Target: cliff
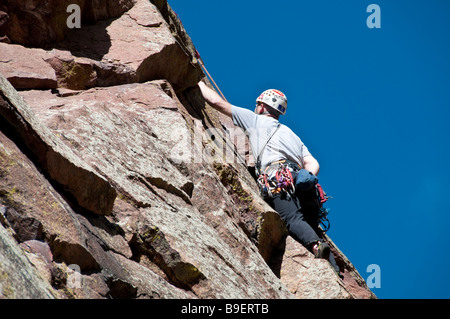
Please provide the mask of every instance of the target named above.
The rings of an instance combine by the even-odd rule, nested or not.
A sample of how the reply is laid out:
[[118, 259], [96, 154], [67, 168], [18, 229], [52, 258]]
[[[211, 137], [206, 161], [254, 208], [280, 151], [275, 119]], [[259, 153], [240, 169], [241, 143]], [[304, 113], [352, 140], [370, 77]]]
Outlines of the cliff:
[[[336, 274], [327, 261], [314, 258], [310, 252], [289, 237], [281, 219], [259, 196], [256, 184], [234, 142], [243, 132], [230, 136], [233, 127], [203, 100], [196, 84], [204, 75], [195, 57], [194, 46], [177, 17], [165, 0], [102, 0], [94, 2], [67, 0], [47, 2], [35, 0], [8, 0], [0, 5], [0, 178], [0, 298], [371, 298], [375, 297], [351, 263], [329, 238], [325, 237], [337, 259], [343, 278]], [[82, 29], [69, 29], [66, 24], [68, 4], [79, 4]]]

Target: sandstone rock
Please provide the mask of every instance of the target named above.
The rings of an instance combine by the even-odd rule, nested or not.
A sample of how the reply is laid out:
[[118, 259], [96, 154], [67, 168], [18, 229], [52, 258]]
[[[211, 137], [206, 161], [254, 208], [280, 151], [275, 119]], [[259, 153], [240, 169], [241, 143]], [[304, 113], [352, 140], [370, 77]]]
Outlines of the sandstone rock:
[[193, 265], [182, 260], [179, 252], [173, 249], [167, 241], [164, 234], [155, 226], [151, 226], [146, 223], [137, 225], [137, 230], [130, 244], [134, 246], [140, 253], [145, 255], [161, 269], [167, 276], [170, 281], [176, 285], [188, 289], [202, 280], [206, 277]]
[[343, 277], [342, 281], [346, 289], [354, 298], [361, 299], [376, 299], [376, 295], [369, 289], [365, 281], [353, 265], [328, 236], [324, 234], [324, 239], [329, 245], [338, 265], [340, 269], [341, 274]]
[[302, 245], [295, 241], [292, 237], [288, 236], [285, 242], [284, 253], [280, 271], [280, 280], [284, 283], [291, 293], [295, 294], [297, 298], [304, 299], [347, 299], [352, 297], [346, 289], [332, 268], [329, 262], [325, 260], [316, 258]]
[[[167, 298], [177, 298], [192, 297], [180, 289], [175, 288], [146, 268], [131, 261], [125, 263], [123, 259], [132, 258], [132, 253], [118, 226], [107, 220], [102, 216], [84, 216], [73, 211], [34, 166], [7, 137], [0, 133], [0, 199], [2, 216], [7, 215], [7, 211], [13, 209], [28, 217], [41, 222], [44, 242], [29, 239], [21, 244], [31, 265], [35, 267], [42, 278], [46, 279], [59, 289], [55, 294], [58, 298], [97, 298], [133, 296], [123, 291], [124, 287], [135, 287], [135, 297], [140, 296]], [[68, 265], [74, 265], [82, 271], [78, 275], [80, 282], [79, 286], [67, 287], [75, 275]], [[10, 227], [8, 219], [0, 219]], [[14, 295], [5, 293], [6, 298]], [[17, 283], [13, 283], [14, 288], [19, 287]], [[125, 272], [124, 267], [124, 263], [128, 265]]]
[[[114, 209], [112, 216], [122, 228], [133, 251], [133, 258], [153, 271], [158, 272], [172, 284], [193, 291], [198, 297], [289, 297], [260, 255], [257, 248], [242, 230], [239, 212], [225, 196], [227, 192], [205, 154], [205, 159], [195, 163], [195, 150], [187, 148], [188, 157], [180, 158], [175, 150], [183, 140], [193, 141], [192, 132], [187, 125], [174, 92], [166, 81], [155, 81], [147, 83], [92, 89], [70, 97], [62, 98], [36, 91], [22, 93], [37, 115], [67, 145], [72, 147], [87, 162], [110, 180], [114, 180], [114, 185], [121, 195], [131, 203], [125, 213]], [[210, 193], [218, 188], [222, 196], [213, 200], [218, 204], [212, 211]], [[235, 215], [230, 221], [226, 217], [228, 213]], [[251, 281], [252, 287], [244, 286]], [[262, 277], [254, 275], [264, 273]], [[200, 186], [205, 181], [208, 185]], [[205, 203], [204, 209], [198, 210]], [[42, 104], [43, 97], [47, 102]]]
[[2, 94], [0, 98], [0, 119], [5, 127], [15, 138], [17, 143], [23, 145], [26, 150], [48, 175], [50, 179], [54, 181], [75, 199], [76, 204], [90, 211], [100, 214], [110, 214], [116, 193], [107, 180], [97, 174], [79, 157], [75, 155], [70, 148], [58, 142], [55, 136], [44, 126], [38, 120], [28, 106], [4, 77], [0, 73], [0, 90]]
[[23, 1], [21, 0], [9, 0], [0, 4], [0, 10], [7, 14], [9, 19], [5, 19], [3, 27], [0, 28], [0, 36], [5, 36], [9, 38], [12, 43], [22, 44], [28, 46], [41, 47], [48, 46], [63, 39], [66, 34], [70, 31], [66, 23], [67, 19], [72, 12], [67, 12], [67, 9], [70, 4], [77, 4], [80, 8], [82, 24], [91, 23], [109, 18], [118, 17], [133, 6], [135, 0], [101, 0], [95, 1], [73, 0], [46, 1], [32, 0]]
[[20, 246], [23, 250], [26, 256], [30, 262], [36, 269], [40, 276], [45, 279], [50, 283], [52, 282], [53, 256], [51, 250], [49, 246], [46, 242], [35, 240], [28, 240], [21, 243]]
[[120, 270], [107, 280], [110, 296], [116, 299], [121, 298], [170, 299], [184, 299], [195, 298], [195, 296], [191, 293], [175, 287], [146, 267], [141, 265], [122, 256], [109, 251], [109, 254], [117, 260]]
[[[116, 188], [134, 196], [136, 200], [144, 205], [149, 205], [159, 190], [175, 194], [189, 203], [189, 192], [192, 182], [171, 165], [168, 160], [171, 156], [172, 149], [182, 137], [189, 133], [183, 124], [182, 116], [176, 113], [177, 104], [161, 87], [166, 82], [156, 82], [137, 85], [126, 85], [109, 88], [92, 89], [71, 97], [59, 98], [48, 92], [44, 94], [39, 91], [29, 91], [22, 94], [36, 113], [56, 135], [61, 137], [60, 141], [70, 147], [88, 163], [113, 180]], [[44, 96], [48, 97], [45, 104], [41, 103]], [[149, 186], [155, 190], [147, 195]]]
[[20, 245], [23, 249], [28, 251], [31, 253], [41, 256], [43, 259], [47, 264], [51, 264], [53, 260], [53, 256], [51, 251], [50, 248], [46, 242], [44, 242], [36, 240], [28, 240], [26, 241], [21, 243]]
[[50, 51], [39, 49], [26, 48], [20, 45], [11, 45], [0, 43], [0, 50], [2, 54], [0, 62], [0, 71], [16, 89], [50, 89], [58, 87], [79, 90], [95, 86], [97, 78], [97, 74], [94, 68], [94, 63], [91, 59], [73, 57], [69, 51], [65, 51], [54, 49]]
[[[0, 132], [0, 173], [2, 177], [0, 181], [0, 201], [3, 205], [8, 226], [16, 230], [19, 242], [26, 238], [26, 243], [30, 243], [27, 237], [21, 235], [26, 228], [16, 224], [16, 219], [38, 221], [40, 226], [40, 234], [39, 239], [45, 240], [51, 248], [53, 258], [59, 262], [63, 261], [68, 264], [77, 264], [84, 270], [99, 269], [99, 264], [95, 259], [103, 251], [99, 247], [108, 243], [110, 248], [130, 257], [129, 247], [123, 241], [122, 245], [129, 250], [121, 248], [120, 244], [115, 244], [114, 239], [105, 238], [115, 233], [112, 228], [107, 235], [99, 229], [108, 229], [106, 225], [93, 226], [85, 217], [76, 214], [54, 189], [51, 185], [28, 158], [22, 154], [15, 144]], [[15, 211], [18, 216], [10, 222], [10, 211]], [[92, 216], [93, 224], [100, 224]], [[102, 238], [101, 242], [97, 238]]]
[[147, 0], [137, 0], [135, 5], [118, 19], [99, 22], [95, 25], [87, 25], [78, 30], [73, 30], [59, 46], [62, 49], [70, 51], [75, 57], [87, 57], [94, 61], [97, 74], [97, 86], [107, 86], [160, 79], [167, 79], [176, 90], [182, 90], [197, 83], [201, 75], [201, 70], [189, 51], [173, 36], [167, 24], [155, 6]]
[[40, 239], [42, 238], [42, 225], [40, 221], [32, 217], [25, 216], [19, 213], [13, 208], [9, 208], [5, 207], [4, 211], [4, 215], [10, 226], [15, 232], [15, 235], [18, 241], [21, 242], [29, 240]]
[[[128, 11], [115, 20], [103, 20], [94, 25], [85, 25], [80, 29], [75, 29], [68, 33], [65, 40], [56, 44], [60, 49], [45, 51], [41, 49], [31, 49], [18, 45], [9, 45], [0, 43], [2, 54], [0, 65], [0, 70], [16, 89], [42, 89], [59, 87], [77, 90], [85, 89], [97, 86], [108, 86], [159, 79], [166, 79], [179, 91], [196, 84], [201, 76], [201, 70], [192, 53], [193, 47], [192, 43], [186, 40], [186, 35], [182, 39], [174, 35], [171, 29], [155, 6], [147, 0], [137, 0], [135, 5]], [[123, 3], [123, 8], [130, 7], [131, 0]], [[104, 13], [99, 16], [108, 17], [109, 13]], [[53, 10], [50, 6], [47, 10]]]
[[234, 202], [227, 208], [236, 215], [236, 221], [252, 241], [255, 242], [261, 255], [267, 263], [269, 262], [274, 250], [287, 234], [286, 226], [277, 213], [272, 210], [260, 197], [255, 188], [252, 189], [246, 181], [239, 177], [240, 175], [236, 168], [228, 164], [220, 164], [216, 163], [214, 166], [222, 184], [227, 188], [229, 196], [233, 198]]
[[28, 89], [32, 88], [39, 89], [45, 89], [56, 88], [57, 84], [57, 81], [55, 73], [52, 67], [43, 60], [47, 58], [46, 51], [39, 49], [29, 49], [19, 45], [13, 45], [4, 43], [0, 43], [0, 50], [1, 54], [0, 61], [0, 71], [16, 89]]
[[20, 247], [17, 243], [4, 227], [0, 223], [0, 257], [2, 262], [0, 264], [0, 298], [21, 299], [52, 299], [57, 296], [50, 284], [38, 274], [34, 267], [30, 263]]
[[[66, 1], [39, 3], [33, 0], [12, 0], [0, 6], [0, 37], [29, 45], [51, 45], [47, 51], [16, 46], [10, 47], [37, 63], [15, 63], [15, 71], [23, 81], [33, 71], [40, 80], [52, 74], [58, 88], [34, 90], [39, 85], [29, 80], [19, 93], [0, 75], [0, 232], [0, 239], [8, 238], [7, 269], [0, 265], [0, 292], [6, 297], [17, 297], [26, 276], [32, 283], [31, 296], [66, 298], [375, 298], [350, 262], [326, 235], [343, 275], [342, 281], [326, 261], [314, 259], [304, 247], [288, 238], [285, 243], [286, 229], [280, 218], [259, 196], [257, 187], [244, 159], [249, 150], [234, 144], [230, 123], [226, 124], [217, 112], [206, 103], [195, 85], [202, 74], [194, 55], [194, 46], [178, 18], [165, 0], [130, 0], [70, 1], [81, 5], [83, 20], [81, 30], [62, 30], [62, 9], [67, 5]], [[35, 23], [42, 33], [32, 39], [34, 26], [17, 24], [22, 19]], [[21, 274], [9, 280], [14, 267], [21, 267]], [[24, 9], [37, 11], [32, 19], [28, 19]], [[284, 253], [275, 259], [280, 243]], [[0, 250], [2, 261], [6, 250]]]
[[6, 26], [9, 19], [9, 15], [5, 12], [4, 11], [0, 11], [0, 42], [9, 43], [10, 43], [10, 41], [8, 37], [6, 35]]
[[[94, 68], [94, 63], [90, 59], [82, 58], [78, 58], [71, 55], [69, 51], [63, 51], [54, 49], [47, 53], [47, 56], [45, 60], [54, 70], [57, 80], [57, 86], [61, 88], [66, 88], [74, 90], [81, 90], [93, 87], [96, 85], [97, 75]], [[28, 87], [28, 89], [32, 89], [36, 87]]]

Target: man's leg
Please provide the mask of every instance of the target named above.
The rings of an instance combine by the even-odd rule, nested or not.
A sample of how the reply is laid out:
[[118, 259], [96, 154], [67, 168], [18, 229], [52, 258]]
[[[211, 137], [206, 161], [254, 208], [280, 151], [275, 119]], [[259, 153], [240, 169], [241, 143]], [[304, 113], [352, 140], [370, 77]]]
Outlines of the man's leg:
[[308, 249], [312, 249], [311, 244], [315, 243], [322, 240], [316, 233], [312, 227], [308, 224], [304, 217], [298, 200], [294, 200], [291, 198], [281, 198], [280, 196], [276, 196], [268, 200], [269, 205], [275, 210], [276, 210], [286, 224], [288, 230], [290, 235], [296, 240], [304, 245]]
[[[268, 200], [269, 205], [278, 212], [281, 217], [285, 222], [290, 235], [296, 240], [302, 244], [315, 255], [317, 255], [317, 250], [313, 248], [317, 243], [323, 241], [317, 234], [313, 227], [306, 221], [301, 209], [299, 201], [291, 198], [282, 199], [280, 196], [276, 196]], [[338, 275], [340, 270], [332, 253], [328, 252], [329, 258], [327, 258], [335, 270]]]

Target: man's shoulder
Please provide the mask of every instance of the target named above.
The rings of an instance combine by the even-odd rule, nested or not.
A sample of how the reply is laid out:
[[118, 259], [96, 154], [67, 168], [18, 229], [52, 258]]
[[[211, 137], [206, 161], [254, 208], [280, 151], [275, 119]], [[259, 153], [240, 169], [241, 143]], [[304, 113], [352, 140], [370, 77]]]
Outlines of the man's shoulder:
[[284, 131], [288, 132], [292, 134], [297, 135], [290, 127], [284, 124], [280, 123], [281, 125], [281, 129]]
[[280, 129], [281, 133], [289, 137], [290, 138], [295, 139], [299, 139], [300, 141], [300, 137], [288, 126], [283, 124], [282, 123]]
[[232, 113], [233, 113], [241, 115], [252, 116], [252, 117], [256, 115], [256, 114], [248, 109], [234, 105], [231, 105]]
[[257, 121], [258, 119], [256, 114], [248, 109], [232, 105], [231, 110], [233, 123], [238, 126], [244, 129], [245, 130], [256, 126], [257, 125]]

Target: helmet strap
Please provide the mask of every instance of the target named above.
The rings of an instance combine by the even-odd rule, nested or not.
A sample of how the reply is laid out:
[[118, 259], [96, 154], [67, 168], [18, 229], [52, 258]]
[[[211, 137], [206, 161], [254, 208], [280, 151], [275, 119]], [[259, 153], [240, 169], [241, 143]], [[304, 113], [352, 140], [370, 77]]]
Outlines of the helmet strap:
[[274, 115], [278, 113], [278, 112], [274, 110], [272, 112], [268, 109], [271, 107], [268, 107], [264, 106], [264, 111], [260, 114], [263, 115], [268, 116], [277, 119], [279, 118], [279, 114], [278, 116]]

